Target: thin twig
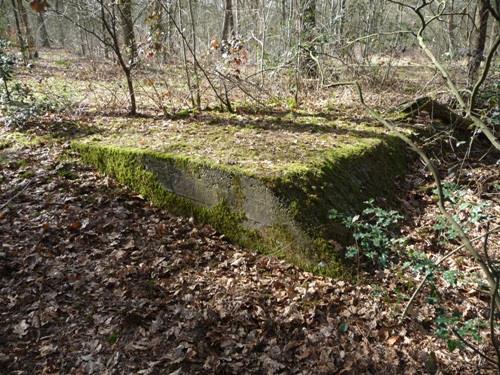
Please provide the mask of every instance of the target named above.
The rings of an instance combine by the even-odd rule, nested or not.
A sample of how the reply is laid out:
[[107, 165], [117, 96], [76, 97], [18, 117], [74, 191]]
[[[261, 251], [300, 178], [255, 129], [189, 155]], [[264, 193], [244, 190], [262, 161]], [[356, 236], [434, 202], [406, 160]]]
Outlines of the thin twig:
[[21, 194], [28, 188], [31, 183], [31, 180], [30, 180], [15, 194], [9, 199], [1, 206], [0, 205], [0, 210], [2, 210], [4, 208], [17, 197]]
[[[402, 322], [407, 313], [409, 308], [427, 280], [432, 273], [432, 272], [428, 271], [425, 275], [407, 303], [402, 313], [399, 321]], [[440, 258], [435, 264], [437, 266], [464, 248], [465, 247], [464, 243], [456, 248], [452, 251]], [[481, 235], [470, 240], [475, 241], [484, 237], [488, 237], [490, 234], [495, 232], [499, 230], [500, 226], [498, 226]]]
[[494, 360], [490, 358], [486, 355], [476, 348], [461, 336], [455, 328], [451, 328], [452, 331], [463, 344], [469, 348], [474, 352], [490, 363], [496, 366], [499, 366], [499, 363], [498, 363]]
[[490, 329], [491, 341], [495, 351], [497, 359], [497, 363], [499, 374], [500, 372], [500, 346], [497, 340], [495, 333], [495, 313], [496, 307], [495, 300], [495, 296], [498, 292], [500, 283], [500, 275], [497, 274], [496, 282], [496, 286], [494, 292], [491, 296], [490, 311], [490, 315], [489, 319]]

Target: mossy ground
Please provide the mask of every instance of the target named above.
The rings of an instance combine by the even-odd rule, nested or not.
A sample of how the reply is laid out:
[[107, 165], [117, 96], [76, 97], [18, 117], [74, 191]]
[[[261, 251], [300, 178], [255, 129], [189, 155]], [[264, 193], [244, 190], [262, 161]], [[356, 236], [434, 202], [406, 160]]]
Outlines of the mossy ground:
[[352, 153], [380, 142], [386, 135], [384, 129], [363, 119], [347, 119], [339, 112], [317, 115], [313, 113], [286, 111], [271, 114], [225, 113], [212, 111], [192, 115], [187, 118], [161, 119], [127, 118], [102, 118], [94, 120], [94, 124], [99, 128], [99, 134], [94, 135], [91, 140], [103, 144], [152, 150], [163, 153], [171, 153], [235, 168], [249, 175], [272, 177], [303, 169], [322, 162], [325, 156], [337, 154]]

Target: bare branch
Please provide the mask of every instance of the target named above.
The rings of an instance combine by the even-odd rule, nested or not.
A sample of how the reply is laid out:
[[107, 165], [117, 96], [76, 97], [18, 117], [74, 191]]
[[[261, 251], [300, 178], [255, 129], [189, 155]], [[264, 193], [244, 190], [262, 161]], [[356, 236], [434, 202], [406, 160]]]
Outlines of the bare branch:
[[499, 363], [489, 357], [483, 353], [463, 338], [455, 328], [451, 328], [452, 331], [463, 344], [472, 350], [472, 351], [480, 356], [488, 362], [496, 366], [499, 366]]

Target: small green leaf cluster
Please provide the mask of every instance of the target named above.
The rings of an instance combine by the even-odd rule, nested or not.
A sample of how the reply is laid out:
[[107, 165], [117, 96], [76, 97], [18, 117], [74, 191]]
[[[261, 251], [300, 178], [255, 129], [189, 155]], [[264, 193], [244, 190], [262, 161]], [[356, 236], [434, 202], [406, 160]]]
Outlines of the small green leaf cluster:
[[34, 92], [31, 88], [18, 82], [14, 82], [10, 89], [9, 97], [3, 96], [0, 97], [0, 112], [4, 115], [0, 119], [7, 127], [18, 127], [23, 126], [30, 121], [37, 117], [47, 113], [56, 113], [64, 110], [71, 106], [70, 99], [64, 93], [60, 95], [52, 94], [48, 95]]
[[347, 229], [351, 230], [354, 241], [353, 245], [347, 247], [346, 257], [351, 258], [359, 256], [375, 265], [385, 268], [389, 263], [390, 252], [404, 243], [404, 238], [398, 237], [395, 230], [398, 224], [403, 218], [396, 210], [388, 210], [375, 206], [373, 199], [363, 203], [367, 206], [360, 214], [352, 216], [341, 213], [335, 209], [330, 211], [330, 218], [341, 222]]
[[[474, 203], [466, 200], [467, 193], [460, 185], [449, 182], [444, 182], [442, 185], [443, 195], [446, 201], [450, 202], [456, 210], [453, 217], [462, 227], [467, 232], [474, 226], [486, 221], [490, 218], [486, 213], [486, 209], [488, 208], [488, 204], [483, 202]], [[440, 235], [443, 242], [448, 242], [457, 239], [458, 233], [453, 229], [444, 216], [440, 215], [436, 219], [435, 223], [433, 227]], [[434, 193], [438, 193], [435, 189]]]
[[415, 273], [429, 274], [429, 278], [432, 279], [437, 268], [435, 262], [431, 259], [423, 252], [410, 249], [407, 254], [408, 258], [403, 264], [403, 269], [409, 269]]
[[480, 330], [485, 328], [489, 324], [484, 320], [477, 318], [471, 319], [461, 322], [461, 314], [457, 312], [450, 315], [448, 314], [442, 314], [436, 317], [436, 330], [435, 332], [436, 336], [446, 341], [448, 350], [452, 351], [458, 348], [459, 349], [463, 348], [463, 344], [453, 332], [452, 327], [459, 336], [465, 339], [472, 339], [476, 342], [481, 342], [482, 338], [480, 334]]
[[12, 55], [8, 53], [8, 42], [0, 38], [0, 114], [1, 112], [0, 122], [9, 127], [16, 127], [21, 126], [36, 117], [49, 112], [59, 112], [71, 105], [67, 92], [63, 92], [46, 94], [34, 92], [30, 87], [14, 80], [15, 59]]

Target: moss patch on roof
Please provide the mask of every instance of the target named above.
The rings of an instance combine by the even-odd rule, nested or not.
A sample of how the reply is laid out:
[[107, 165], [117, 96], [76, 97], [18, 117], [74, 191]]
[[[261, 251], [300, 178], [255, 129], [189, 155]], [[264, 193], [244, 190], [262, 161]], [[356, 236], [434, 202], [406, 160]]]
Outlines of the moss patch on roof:
[[101, 118], [94, 122], [101, 131], [87, 140], [103, 144], [151, 150], [156, 152], [179, 155], [237, 169], [249, 175], [265, 177], [274, 177], [319, 163], [328, 155], [350, 153], [365, 147], [375, 145], [385, 138], [386, 132], [379, 126], [361, 119], [353, 121], [345, 118], [334, 112], [320, 115], [316, 115], [305, 112], [280, 112], [272, 114], [231, 114], [212, 111], [191, 115], [185, 118], [165, 119], [123, 118]]

